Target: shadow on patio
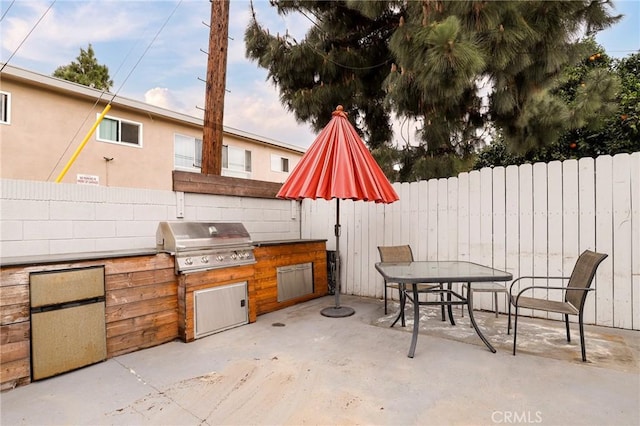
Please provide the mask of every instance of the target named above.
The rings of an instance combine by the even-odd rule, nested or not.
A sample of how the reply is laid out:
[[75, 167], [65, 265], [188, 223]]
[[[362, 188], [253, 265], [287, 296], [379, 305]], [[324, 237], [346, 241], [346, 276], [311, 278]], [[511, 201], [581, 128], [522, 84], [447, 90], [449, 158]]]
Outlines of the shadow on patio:
[[[517, 355], [527, 354], [582, 364], [580, 349], [580, 339], [577, 323], [570, 323], [571, 333], [571, 342], [567, 342], [564, 322], [520, 316], [518, 327]], [[595, 366], [640, 374], [640, 336], [638, 332], [610, 328], [585, 325], [585, 336], [587, 355], [587, 364]], [[485, 347], [471, 326], [468, 313], [462, 317], [460, 308], [453, 310], [456, 326], [452, 326], [448, 321], [441, 321], [439, 307], [421, 307], [420, 334], [449, 339]], [[496, 319], [494, 312], [476, 311], [474, 316], [479, 327], [497, 351], [511, 353], [513, 346], [513, 333], [507, 334], [508, 315], [502, 313]], [[373, 325], [389, 327], [395, 319], [400, 305], [396, 302], [390, 304], [388, 315], [375, 319]], [[406, 312], [406, 328], [402, 328], [399, 321], [393, 328], [411, 333], [413, 322], [413, 306], [408, 302]]]

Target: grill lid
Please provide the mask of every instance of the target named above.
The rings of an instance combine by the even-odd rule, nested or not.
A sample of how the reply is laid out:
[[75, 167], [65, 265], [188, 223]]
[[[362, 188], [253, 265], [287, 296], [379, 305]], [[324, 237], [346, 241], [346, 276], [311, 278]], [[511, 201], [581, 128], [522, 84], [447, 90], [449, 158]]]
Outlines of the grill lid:
[[175, 270], [177, 274], [183, 274], [221, 268], [252, 264], [256, 262], [249, 234], [241, 223], [189, 222], [176, 221], [172, 222], [160, 222], [156, 235], [156, 245], [158, 251], [168, 252], [175, 255]]
[[193, 222], [179, 221], [172, 221], [168, 222], [160, 222], [156, 235], [156, 244], [157, 250], [168, 252], [175, 254], [185, 251], [194, 250], [203, 250], [227, 247], [242, 247], [251, 246], [252, 242], [249, 234], [242, 223]]

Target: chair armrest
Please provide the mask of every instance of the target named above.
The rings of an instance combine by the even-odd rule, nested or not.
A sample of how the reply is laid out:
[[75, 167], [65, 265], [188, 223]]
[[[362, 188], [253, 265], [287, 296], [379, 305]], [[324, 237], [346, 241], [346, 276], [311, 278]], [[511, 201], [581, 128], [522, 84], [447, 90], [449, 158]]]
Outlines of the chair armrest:
[[513, 287], [518, 281], [525, 279], [529, 279], [533, 280], [538, 279], [558, 279], [567, 280], [571, 277], [555, 276], [523, 276], [514, 280], [511, 284], [509, 288], [509, 293], [511, 296]]
[[[552, 289], [566, 291], [595, 291], [595, 288], [572, 288], [568, 287], [546, 286], [530, 286], [524, 288], [519, 291], [516, 297], [515, 304], [516, 308], [518, 306], [518, 302], [521, 295], [525, 292], [534, 289]], [[510, 295], [511, 297], [511, 292]]]

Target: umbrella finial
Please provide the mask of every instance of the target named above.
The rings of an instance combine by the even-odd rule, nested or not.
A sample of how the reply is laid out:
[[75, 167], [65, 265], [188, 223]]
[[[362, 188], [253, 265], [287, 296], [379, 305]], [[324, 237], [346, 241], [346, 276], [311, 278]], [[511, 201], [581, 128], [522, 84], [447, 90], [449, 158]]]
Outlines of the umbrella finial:
[[344, 111], [344, 109], [342, 105], [338, 105], [336, 108], [336, 110], [332, 113], [332, 117], [333, 116], [339, 115], [346, 118], [347, 115]]

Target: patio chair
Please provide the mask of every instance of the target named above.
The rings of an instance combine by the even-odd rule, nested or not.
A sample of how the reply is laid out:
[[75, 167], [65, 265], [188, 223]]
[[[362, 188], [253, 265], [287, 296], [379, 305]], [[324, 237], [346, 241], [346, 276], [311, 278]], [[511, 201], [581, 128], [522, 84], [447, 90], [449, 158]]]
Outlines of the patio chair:
[[[586, 298], [589, 291], [594, 290], [590, 288], [598, 266], [609, 255], [586, 250], [579, 256], [570, 277], [551, 277], [533, 276], [516, 278], [511, 285], [509, 292], [510, 298], [508, 324], [508, 335], [511, 327], [511, 305], [515, 306], [513, 356], [516, 352], [517, 326], [519, 309], [526, 308], [563, 314], [566, 327], [567, 342], [570, 342], [569, 315], [578, 315], [582, 357], [582, 361], [586, 363], [586, 356], [583, 320], [583, 312]], [[516, 294], [513, 293], [514, 286], [519, 280], [528, 279], [534, 280], [539, 279], [569, 279], [566, 287], [542, 285], [525, 287]], [[564, 295], [564, 301], [556, 301], [532, 297], [525, 297], [523, 294], [534, 289], [551, 289], [562, 290]]]
[[[509, 291], [504, 283], [492, 282], [479, 282], [473, 284], [472, 289], [473, 293], [482, 292], [489, 292], [494, 294], [493, 305], [495, 313], [495, 317], [498, 318], [499, 314], [498, 303], [498, 293], [505, 293], [505, 300], [509, 293]], [[469, 291], [468, 284], [464, 283], [462, 287], [463, 289], [462, 295]], [[464, 318], [464, 309], [462, 309], [462, 315]]]
[[[401, 245], [399, 246], [378, 246], [381, 262], [411, 262], [414, 260], [412, 250], [409, 245]], [[384, 283], [384, 311], [387, 315], [387, 288], [397, 289], [399, 292], [399, 300], [401, 305], [401, 309], [404, 309], [407, 296], [401, 283], [390, 283], [385, 280]], [[429, 290], [438, 289], [442, 289], [442, 284], [428, 284], [417, 284], [418, 288], [418, 292], [423, 293], [429, 292]], [[445, 317], [444, 304], [442, 307], [442, 320], [445, 321]], [[403, 324], [404, 327], [404, 318], [402, 318]]]

